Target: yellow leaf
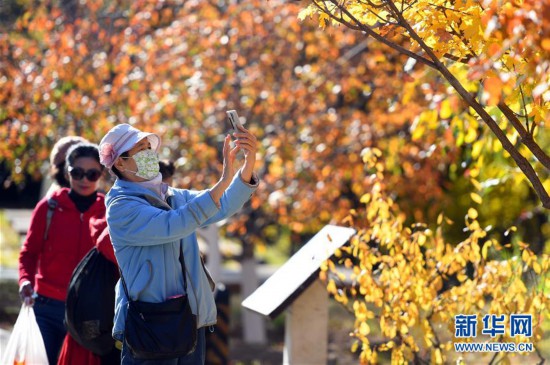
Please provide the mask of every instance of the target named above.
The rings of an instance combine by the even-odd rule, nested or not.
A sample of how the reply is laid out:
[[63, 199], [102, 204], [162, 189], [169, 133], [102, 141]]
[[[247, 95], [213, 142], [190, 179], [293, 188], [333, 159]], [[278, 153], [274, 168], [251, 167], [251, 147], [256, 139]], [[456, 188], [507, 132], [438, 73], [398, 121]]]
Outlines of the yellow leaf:
[[507, 236], [511, 233], [509, 232], [513, 232], [517, 231], [517, 227], [516, 226], [512, 226], [507, 230], [505, 231], [504, 236]]
[[540, 275], [542, 270], [541, 265], [537, 262], [535, 261], [533, 264], [533, 270], [534, 270], [536, 274]]
[[370, 328], [366, 322], [362, 322], [359, 329], [361, 335], [366, 336], [370, 333]]
[[310, 6], [306, 8], [301, 10], [298, 15], [299, 20], [303, 21], [305, 18], [309, 16], [310, 18], [312, 15], [312, 6], [311, 8]]
[[470, 196], [472, 200], [476, 203], [480, 204], [482, 203], [482, 199], [481, 196], [476, 193], [471, 193]]
[[471, 128], [468, 128], [464, 137], [464, 142], [470, 144], [474, 142], [476, 140], [477, 136], [477, 132], [475, 129], [470, 127]]
[[336, 294], [337, 290], [336, 285], [334, 281], [335, 280], [330, 280], [327, 286], [327, 290], [329, 293]]
[[472, 149], [472, 153], [471, 151], [472, 158], [477, 159], [480, 155], [485, 143], [484, 141], [478, 141], [474, 143], [473, 142]]
[[416, 128], [410, 128], [413, 129], [412, 138], [413, 141], [416, 141], [421, 139], [423, 135], [426, 131], [426, 127], [425, 129], [424, 125], [418, 125], [418, 124], [414, 127]]
[[418, 242], [419, 246], [423, 246], [425, 244], [426, 240], [426, 236], [422, 234], [420, 234], [418, 238]]
[[436, 349], [432, 351], [432, 358], [431, 356], [432, 363], [437, 364], [442, 364], [443, 362], [442, 354], [440, 349], [438, 348], [436, 348]]
[[528, 264], [530, 263], [531, 259], [531, 255], [530, 255], [528, 250], [524, 249], [522, 253], [522, 260]]
[[451, 117], [452, 113], [451, 107], [450, 103], [448, 99], [446, 99], [441, 102], [440, 113], [440, 118], [443, 119], [448, 119]]
[[441, 290], [443, 286], [443, 282], [442, 277], [438, 275], [434, 280], [433, 283], [433, 288], [437, 291]]
[[320, 12], [319, 15], [319, 26], [324, 29], [327, 25], [330, 19], [330, 16], [324, 12]]
[[468, 213], [468, 217], [472, 219], [477, 219], [478, 215], [478, 214], [477, 210], [473, 208], [469, 208]]

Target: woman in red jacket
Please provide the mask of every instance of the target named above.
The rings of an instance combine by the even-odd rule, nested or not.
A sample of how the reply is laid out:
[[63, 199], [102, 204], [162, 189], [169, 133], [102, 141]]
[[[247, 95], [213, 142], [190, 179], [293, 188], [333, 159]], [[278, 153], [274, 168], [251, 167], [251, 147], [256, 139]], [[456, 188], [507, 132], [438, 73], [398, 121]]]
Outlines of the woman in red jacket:
[[105, 212], [104, 195], [97, 192], [98, 181], [102, 174], [97, 145], [86, 143], [80, 143], [71, 147], [67, 153], [66, 164], [71, 189], [65, 188], [55, 191], [49, 199], [45, 198], [39, 202], [33, 212], [29, 229], [19, 257], [19, 272], [20, 294], [23, 301], [34, 305], [34, 310], [42, 335], [50, 364], [56, 364], [59, 351], [66, 333], [63, 322], [65, 310], [65, 300], [69, 281], [75, 267], [83, 257], [94, 245], [91, 235], [89, 222], [93, 218], [104, 218]]

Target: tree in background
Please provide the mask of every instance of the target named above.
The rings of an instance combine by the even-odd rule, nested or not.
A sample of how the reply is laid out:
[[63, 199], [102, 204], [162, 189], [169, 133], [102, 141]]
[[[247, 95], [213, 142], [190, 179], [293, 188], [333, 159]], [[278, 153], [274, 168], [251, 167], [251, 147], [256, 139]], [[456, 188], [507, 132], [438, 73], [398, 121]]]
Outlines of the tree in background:
[[[180, 187], [207, 188], [218, 177], [220, 137], [227, 133], [224, 110], [237, 109], [262, 142], [262, 185], [251, 201], [250, 210], [228, 226], [228, 231], [250, 246], [274, 242], [288, 226], [296, 242], [303, 242], [326, 222], [341, 223], [352, 212], [346, 222], [359, 228], [374, 224], [373, 230], [388, 229], [379, 222], [362, 216], [364, 193], [373, 188], [373, 173], [383, 175], [385, 198], [399, 203], [399, 218], [403, 226], [417, 222], [435, 222], [442, 210], [456, 221], [468, 212], [473, 198], [482, 213], [477, 219], [480, 225], [496, 216], [494, 226], [504, 232], [521, 213], [530, 214], [538, 202], [529, 196], [530, 189], [502, 156], [499, 141], [486, 132], [465, 102], [450, 90], [439, 72], [414, 61], [400, 50], [411, 42], [405, 37], [395, 39], [401, 48], [394, 50], [346, 27], [321, 29], [315, 24], [296, 21], [301, 4], [253, 1], [97, 1], [91, 2], [41, 2], [36, 8], [26, 9], [0, 35], [0, 120], [0, 158], [11, 167], [13, 181], [21, 181], [25, 172], [40, 176], [40, 167], [54, 141], [63, 134], [81, 134], [94, 141], [115, 123], [128, 122], [163, 135], [163, 157], [176, 160], [182, 176], [176, 182]], [[441, 227], [450, 246], [469, 240], [470, 235], [457, 224]], [[377, 171], [365, 165], [364, 157], [377, 147], [384, 155]], [[492, 202], [502, 204], [506, 195], [506, 210]], [[438, 233], [436, 223], [430, 223], [431, 230]], [[358, 311], [358, 327], [363, 322]], [[468, 69], [459, 68], [464, 76]]]
[[[337, 262], [352, 270], [351, 277], [352, 285], [350, 290], [339, 289], [338, 282], [347, 278], [331, 260], [322, 269], [321, 278], [328, 281], [328, 291], [355, 315], [355, 329], [352, 334], [356, 341], [352, 346], [353, 351], [359, 350], [361, 363], [379, 363], [389, 352], [392, 364], [413, 363], [424, 364], [461, 363], [509, 363], [511, 354], [507, 352], [459, 354], [452, 344], [458, 342], [497, 342], [512, 343], [527, 342], [535, 345], [535, 353], [528, 362], [540, 357], [540, 363], [544, 362], [541, 352], [544, 329], [542, 323], [547, 318], [550, 301], [548, 294], [550, 258], [547, 254], [536, 256], [524, 242], [518, 242], [519, 257], [511, 257], [498, 240], [489, 238], [490, 227], [480, 226], [477, 209], [470, 208], [465, 218], [466, 239], [456, 245], [447, 241], [443, 235], [443, 225], [453, 223], [441, 214], [438, 218], [436, 227], [433, 231], [423, 224], [407, 225], [405, 215], [391, 197], [384, 179], [384, 166], [381, 150], [371, 149], [363, 153], [364, 162], [372, 170], [370, 191], [361, 198], [366, 207], [352, 212], [348, 219], [359, 232], [351, 240], [351, 244], [337, 252]], [[532, 315], [533, 337], [515, 336], [509, 330], [511, 314]], [[455, 317], [459, 315], [476, 315], [478, 334], [466, 339], [458, 338]], [[484, 329], [494, 329], [493, 325], [481, 326], [483, 316], [492, 314], [504, 317], [505, 331], [494, 338], [481, 336]], [[335, 275], [327, 280], [329, 272]]]
[[[351, 207], [357, 206], [365, 186], [365, 170], [360, 155], [363, 148], [376, 145], [394, 158], [387, 165], [392, 169], [395, 193], [408, 201], [417, 218], [436, 217], [446, 198], [443, 191], [450, 164], [458, 164], [454, 135], [440, 129], [425, 130], [421, 138], [411, 135], [411, 126], [419, 113], [430, 105], [423, 95], [411, 92], [402, 103], [402, 79], [410, 75], [400, 66], [406, 59], [348, 31], [324, 32], [312, 24], [305, 28], [296, 22], [298, 5], [271, 2], [268, 9], [260, 2], [233, 3], [120, 1], [75, 3], [68, 12], [67, 3], [45, 2], [37, 8], [27, 9], [3, 35], [0, 115], [4, 122], [0, 129], [6, 148], [0, 149], [3, 160], [10, 164], [14, 182], [22, 181], [24, 171], [37, 176], [51, 145], [60, 135], [81, 134], [94, 141], [115, 122], [137, 123], [162, 135], [167, 148], [161, 153], [179, 163], [183, 176], [177, 183], [181, 186], [206, 187], [217, 177], [220, 138], [227, 130], [224, 111], [235, 107], [263, 142], [263, 186], [251, 206], [262, 209], [256, 227], [272, 227], [254, 233], [252, 240], [258, 242], [278, 234], [277, 225], [287, 225], [297, 234], [311, 235], [322, 224], [343, 219]], [[361, 57], [367, 52], [374, 56], [366, 61]]]
[[[517, 2], [432, 1], [396, 2], [390, 0], [370, 1], [314, 1], [301, 12], [300, 18], [315, 16], [323, 29], [330, 24], [341, 24], [408, 57], [402, 68], [417, 74], [406, 78], [404, 97], [421, 92], [431, 103], [430, 107], [419, 114], [411, 127], [414, 140], [423, 139], [426, 130], [444, 128], [454, 135], [459, 149], [459, 165], [450, 165], [449, 176], [463, 176], [448, 190], [451, 194], [459, 192], [455, 201], [461, 205], [478, 205], [483, 212], [498, 212], [492, 219], [495, 223], [508, 214], [517, 217], [517, 207], [533, 206], [533, 190], [526, 189], [521, 181], [526, 177], [544, 208], [550, 207], [547, 191], [548, 155], [543, 151], [548, 145], [544, 122], [549, 112], [548, 67], [549, 33], [543, 19], [550, 9], [549, 1]], [[386, 155], [375, 150], [365, 152], [365, 161], [374, 171], [372, 189], [361, 198], [367, 207], [365, 211], [354, 210], [348, 219], [354, 226], [363, 227], [349, 248], [343, 250], [341, 262], [353, 269], [352, 279], [355, 286], [347, 293], [338, 288], [333, 280], [329, 280], [328, 289], [356, 315], [355, 335], [358, 340], [354, 348], [360, 348], [362, 363], [376, 363], [379, 352], [389, 351], [395, 364], [405, 361], [443, 363], [452, 354], [453, 316], [459, 314], [496, 314], [531, 313], [536, 320], [534, 342], [542, 341], [542, 322], [548, 319], [548, 254], [537, 255], [517, 236], [510, 240], [510, 229], [495, 239], [493, 227], [480, 224], [478, 210], [470, 207], [466, 216], [464, 238], [454, 248], [442, 234], [444, 217], [440, 215], [437, 225], [430, 230], [423, 224], [405, 225], [407, 215], [391, 196], [387, 183]], [[534, 208], [537, 218], [536, 230], [547, 229], [547, 216]], [[381, 343], [372, 343], [368, 336], [373, 325], [382, 336]], [[521, 177], [511, 169], [507, 161], [511, 156], [521, 171]], [[507, 185], [517, 192], [516, 199], [501, 194]], [[496, 340], [502, 342], [515, 340], [507, 333]], [[505, 353], [500, 359], [494, 356], [487, 361], [509, 361]], [[484, 133], [481, 124], [489, 126], [490, 134]], [[459, 98], [451, 96], [448, 88], [453, 88]], [[449, 327], [447, 331], [435, 329], [441, 325]], [[417, 78], [418, 70], [423, 70], [425, 76]]]
[[[528, 179], [545, 208], [550, 208], [550, 198], [547, 193], [548, 187], [543, 183], [550, 167], [550, 157], [543, 151], [547, 145], [544, 121], [548, 117], [550, 97], [549, 80], [550, 27], [543, 20], [550, 11], [550, 1], [512, 1], [504, 4], [497, 0], [481, 2], [475, 1], [405, 1], [399, 2], [391, 0], [359, 1], [314, 0], [301, 14], [302, 19], [316, 13], [322, 27], [329, 23], [340, 24], [363, 33], [365, 37], [371, 37], [411, 58], [411, 62], [418, 62], [434, 70], [455, 90], [467, 107], [472, 109], [473, 119], [479, 117], [479, 121], [485, 124]], [[539, 143], [534, 139], [539, 134]], [[523, 156], [529, 152], [529, 159]]]

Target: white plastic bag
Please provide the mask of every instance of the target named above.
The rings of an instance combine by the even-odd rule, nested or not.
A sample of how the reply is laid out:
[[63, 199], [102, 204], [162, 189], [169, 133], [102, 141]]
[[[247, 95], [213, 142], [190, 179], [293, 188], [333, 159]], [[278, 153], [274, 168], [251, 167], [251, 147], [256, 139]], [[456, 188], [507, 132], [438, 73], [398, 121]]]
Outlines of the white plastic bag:
[[23, 304], [20, 311], [12, 332], [2, 357], [1, 365], [48, 365], [48, 360], [42, 336], [35, 317], [33, 307], [28, 305]]

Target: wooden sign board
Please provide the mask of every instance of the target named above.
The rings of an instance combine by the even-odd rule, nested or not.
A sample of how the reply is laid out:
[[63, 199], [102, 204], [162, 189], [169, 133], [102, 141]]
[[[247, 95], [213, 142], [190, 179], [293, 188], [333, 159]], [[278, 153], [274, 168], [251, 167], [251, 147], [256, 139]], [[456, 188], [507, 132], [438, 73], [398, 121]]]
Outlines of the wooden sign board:
[[323, 228], [255, 291], [242, 302], [243, 307], [274, 319], [317, 278], [322, 263], [333, 255], [335, 251], [346, 243], [355, 233], [355, 229], [332, 225], [328, 225]]

